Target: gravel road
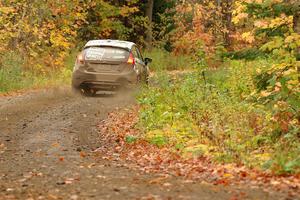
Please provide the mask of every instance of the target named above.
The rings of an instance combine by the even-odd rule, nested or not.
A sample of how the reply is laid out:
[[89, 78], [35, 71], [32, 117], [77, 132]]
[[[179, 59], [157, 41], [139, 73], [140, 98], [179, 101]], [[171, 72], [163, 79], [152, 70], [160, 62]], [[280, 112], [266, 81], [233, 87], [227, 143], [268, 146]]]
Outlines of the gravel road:
[[160, 180], [158, 174], [147, 174], [124, 167], [119, 161], [106, 161], [97, 153], [93, 152], [102, 142], [97, 131], [96, 125], [107, 116], [108, 112], [118, 107], [125, 107], [134, 104], [134, 98], [130, 94], [106, 95], [101, 95], [91, 98], [81, 97], [72, 95], [68, 88], [34, 92], [12, 97], [0, 97], [0, 199], [81, 199], [216, 199], [280, 199], [281, 195], [273, 193], [269, 194], [260, 189], [237, 188], [216, 186], [200, 183], [192, 183], [179, 178], [171, 177], [156, 183], [155, 179]]

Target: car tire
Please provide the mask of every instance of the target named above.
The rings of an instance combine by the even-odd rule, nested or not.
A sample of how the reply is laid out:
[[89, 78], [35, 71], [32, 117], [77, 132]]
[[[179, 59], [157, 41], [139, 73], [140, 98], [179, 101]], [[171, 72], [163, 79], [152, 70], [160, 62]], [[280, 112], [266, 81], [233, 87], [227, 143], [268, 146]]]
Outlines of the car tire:
[[85, 88], [85, 90], [84, 88], [82, 93], [83, 95], [88, 97], [92, 97], [96, 95], [96, 90], [94, 90], [89, 88]]
[[88, 97], [95, 96], [96, 94], [96, 90], [92, 90], [92, 89], [86, 87], [84, 88], [80, 88], [72, 87], [72, 92], [76, 95], [86, 96]]

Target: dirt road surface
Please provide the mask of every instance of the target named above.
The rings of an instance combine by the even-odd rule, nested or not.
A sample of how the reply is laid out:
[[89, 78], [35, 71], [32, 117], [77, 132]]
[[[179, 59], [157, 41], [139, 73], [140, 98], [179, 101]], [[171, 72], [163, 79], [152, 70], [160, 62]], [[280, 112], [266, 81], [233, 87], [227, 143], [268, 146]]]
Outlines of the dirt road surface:
[[108, 161], [103, 159], [101, 155], [93, 152], [102, 142], [96, 127], [97, 123], [106, 118], [107, 113], [118, 107], [124, 107], [134, 104], [134, 97], [122, 94], [111, 96], [100, 95], [92, 98], [74, 96], [68, 89], [35, 92], [13, 97], [0, 97], [0, 199], [73, 199], [153, 199], [284, 199], [284, 195], [264, 192], [263, 188], [258, 189], [238, 188], [216, 186], [200, 183], [192, 183], [179, 178], [171, 177], [167, 179], [161, 184], [153, 184], [159, 175], [155, 174], [147, 174], [124, 167], [117, 161]]

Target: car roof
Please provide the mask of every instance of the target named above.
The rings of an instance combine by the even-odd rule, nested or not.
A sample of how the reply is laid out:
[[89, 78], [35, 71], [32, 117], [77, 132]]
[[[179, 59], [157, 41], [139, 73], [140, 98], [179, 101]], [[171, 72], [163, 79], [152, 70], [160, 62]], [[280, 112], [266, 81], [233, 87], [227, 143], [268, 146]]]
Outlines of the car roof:
[[135, 43], [127, 41], [117, 40], [92, 40], [88, 41], [86, 45], [83, 47], [86, 48], [94, 46], [104, 46], [117, 47], [126, 49], [130, 50], [135, 44]]

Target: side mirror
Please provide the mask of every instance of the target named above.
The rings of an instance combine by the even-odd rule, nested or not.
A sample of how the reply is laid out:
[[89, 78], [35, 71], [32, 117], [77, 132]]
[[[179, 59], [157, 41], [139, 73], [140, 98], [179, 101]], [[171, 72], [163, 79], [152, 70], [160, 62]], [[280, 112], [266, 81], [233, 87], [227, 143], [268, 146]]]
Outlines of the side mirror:
[[144, 60], [146, 65], [147, 65], [152, 62], [152, 59], [150, 58], [145, 58]]

